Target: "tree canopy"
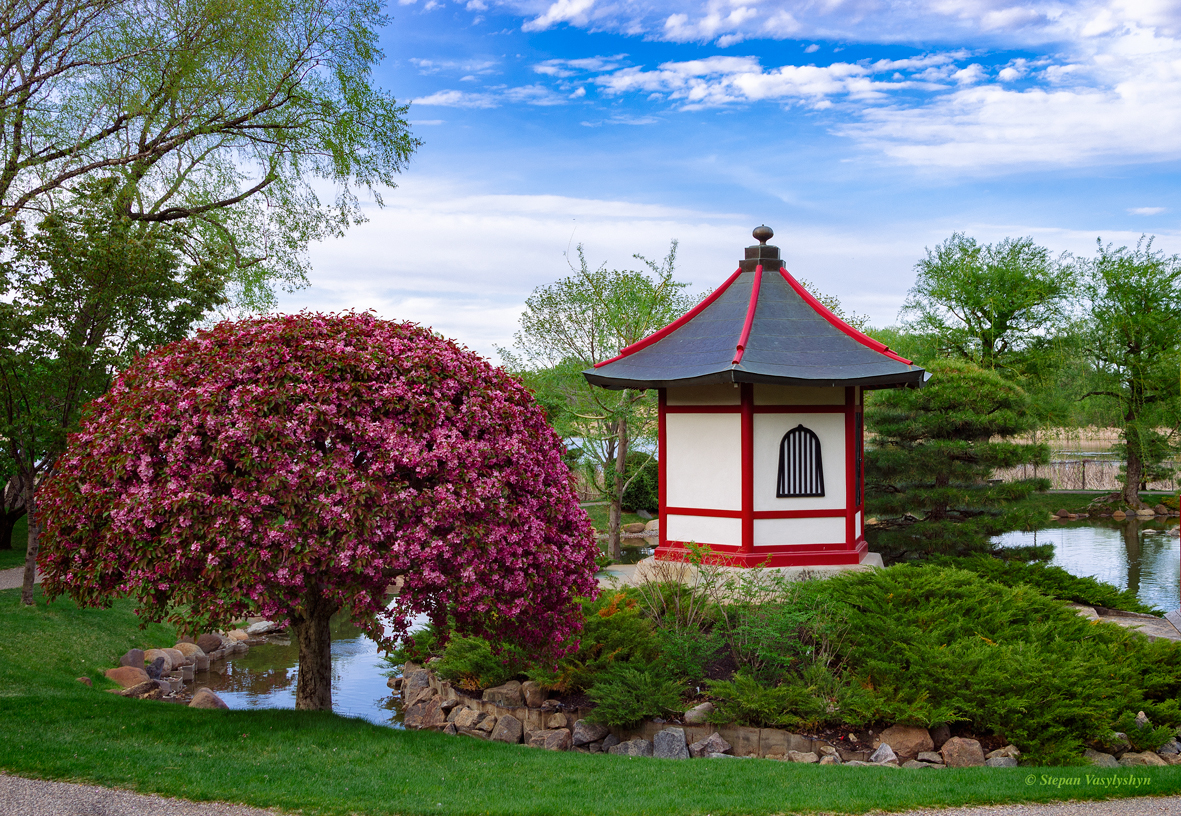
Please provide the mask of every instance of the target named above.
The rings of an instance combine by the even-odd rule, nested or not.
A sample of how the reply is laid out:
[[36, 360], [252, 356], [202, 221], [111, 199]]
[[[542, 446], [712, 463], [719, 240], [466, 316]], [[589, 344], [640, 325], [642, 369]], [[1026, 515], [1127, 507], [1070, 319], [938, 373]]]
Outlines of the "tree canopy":
[[[560, 652], [578, 625], [576, 596], [594, 596], [595, 541], [562, 457], [562, 446], [524, 386], [499, 369], [422, 327], [347, 312], [339, 315], [304, 314], [225, 323], [142, 356], [93, 404], [57, 469], [40, 491], [45, 539], [41, 560], [47, 596], [67, 594], [84, 605], [104, 605], [118, 594], [131, 593], [146, 620], [169, 618], [192, 630], [225, 625], [247, 614], [292, 621], [300, 649], [297, 708], [331, 706], [329, 616], [341, 609], [381, 644], [404, 632], [412, 615], [426, 614], [437, 624], [542, 651]], [[388, 610], [387, 589], [397, 581], [400, 593]]]

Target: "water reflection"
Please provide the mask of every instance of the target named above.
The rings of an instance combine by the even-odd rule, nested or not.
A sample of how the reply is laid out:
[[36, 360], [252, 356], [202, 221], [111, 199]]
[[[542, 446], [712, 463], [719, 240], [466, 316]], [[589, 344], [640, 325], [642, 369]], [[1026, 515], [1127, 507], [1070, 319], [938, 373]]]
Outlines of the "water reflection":
[[1135, 593], [1145, 603], [1166, 611], [1181, 609], [1181, 541], [1178, 537], [1178, 520], [1146, 521], [1131, 519], [1121, 522], [1106, 519], [1066, 523], [1036, 532], [1012, 532], [995, 539], [1003, 546], [1024, 546], [1049, 543], [1054, 545], [1055, 553], [1051, 563], [1079, 576], [1090, 576]]

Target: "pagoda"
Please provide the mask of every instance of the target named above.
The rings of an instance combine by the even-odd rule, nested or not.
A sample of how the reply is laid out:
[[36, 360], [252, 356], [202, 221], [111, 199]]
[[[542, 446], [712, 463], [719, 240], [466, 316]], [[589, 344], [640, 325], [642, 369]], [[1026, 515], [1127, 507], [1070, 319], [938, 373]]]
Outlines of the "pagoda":
[[656, 389], [659, 394], [658, 437], [660, 536], [656, 559], [684, 560], [688, 542], [709, 546], [715, 560], [733, 566], [827, 566], [860, 564], [869, 552], [864, 536], [863, 407], [867, 389], [922, 386], [926, 372], [838, 318], [817, 300], [783, 267], [778, 247], [767, 244], [774, 231], [762, 225], [752, 232], [759, 244], [748, 247], [738, 269], [703, 301], [676, 321], [582, 373], [591, 384], [611, 389]]

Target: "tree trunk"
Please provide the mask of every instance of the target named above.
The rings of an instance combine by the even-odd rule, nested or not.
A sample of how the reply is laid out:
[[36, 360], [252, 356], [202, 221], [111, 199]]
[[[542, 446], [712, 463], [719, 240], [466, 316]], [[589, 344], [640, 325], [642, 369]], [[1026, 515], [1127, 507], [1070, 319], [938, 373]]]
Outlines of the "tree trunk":
[[1126, 444], [1126, 466], [1124, 483], [1121, 493], [1121, 499], [1131, 507], [1136, 509], [1140, 509], [1146, 506], [1139, 498], [1139, 488], [1144, 476], [1144, 465], [1140, 456], [1139, 439], [1135, 434], [1128, 433]]
[[21, 598], [23, 604], [31, 606], [34, 602], [33, 594], [36, 570], [36, 564], [39, 542], [39, 526], [36, 516], [36, 508], [34, 498], [34, 489], [35, 479], [30, 477], [24, 482], [25, 506], [28, 518], [28, 539]]
[[622, 558], [621, 545], [621, 531], [622, 497], [625, 484], [626, 460], [628, 444], [627, 433], [627, 418], [622, 418], [617, 422], [616, 437], [615, 477], [613, 482], [609, 518], [609, 557], [616, 562]]
[[318, 595], [309, 596], [302, 616], [293, 616], [291, 620], [298, 644], [299, 663], [296, 690], [296, 710], [332, 710], [332, 695], [330, 618], [338, 608]]

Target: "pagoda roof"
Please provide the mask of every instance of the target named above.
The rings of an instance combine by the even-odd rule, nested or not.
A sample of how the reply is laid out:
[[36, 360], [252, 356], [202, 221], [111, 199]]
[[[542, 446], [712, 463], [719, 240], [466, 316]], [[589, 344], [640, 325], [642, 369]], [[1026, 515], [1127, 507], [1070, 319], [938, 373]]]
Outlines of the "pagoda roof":
[[778, 248], [764, 243], [772, 234], [770, 228], [759, 227], [754, 234], [763, 243], [748, 248], [741, 266], [718, 288], [683, 317], [582, 373], [591, 384], [613, 389], [632, 388], [639, 389], [740, 382], [814, 386], [922, 387], [925, 371], [848, 324], [822, 305], [783, 267]]

